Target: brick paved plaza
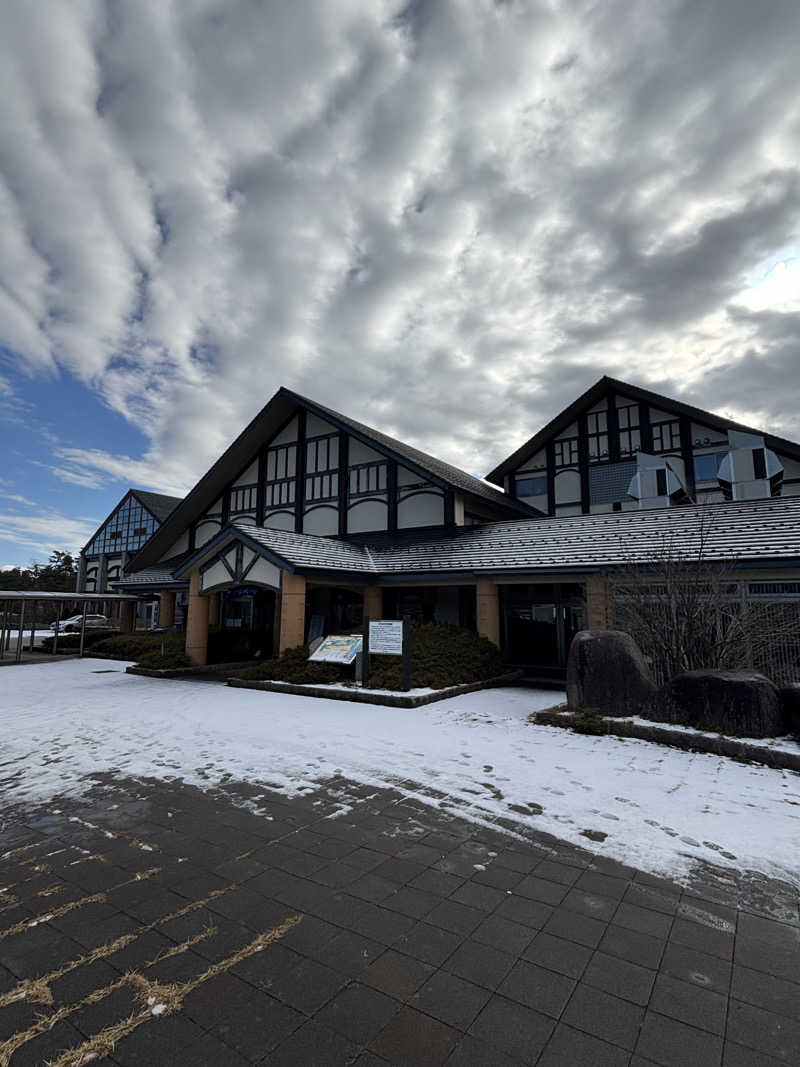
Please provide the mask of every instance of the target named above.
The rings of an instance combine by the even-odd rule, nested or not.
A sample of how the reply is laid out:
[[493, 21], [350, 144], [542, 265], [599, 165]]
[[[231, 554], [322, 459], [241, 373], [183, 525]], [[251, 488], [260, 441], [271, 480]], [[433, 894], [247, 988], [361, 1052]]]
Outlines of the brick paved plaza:
[[2, 833], [3, 906], [0, 958], [0, 1064], [104, 1062], [122, 1065], [388, 1065], [468, 1067], [535, 1064], [545, 1067], [712, 1067], [763, 1067], [800, 1061], [800, 920], [797, 893], [786, 885], [700, 867], [687, 889], [539, 835], [510, 836], [508, 827], [484, 828], [389, 792], [334, 779], [316, 793], [293, 799], [233, 781], [210, 793], [177, 783], [102, 777], [86, 797], [7, 811]]

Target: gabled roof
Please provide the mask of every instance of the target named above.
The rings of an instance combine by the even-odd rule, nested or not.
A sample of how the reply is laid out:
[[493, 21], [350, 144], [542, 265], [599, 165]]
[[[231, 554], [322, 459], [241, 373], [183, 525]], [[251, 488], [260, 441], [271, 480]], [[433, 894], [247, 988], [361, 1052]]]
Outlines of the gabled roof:
[[430, 576], [470, 577], [479, 574], [599, 572], [627, 566], [653, 564], [668, 551], [673, 558], [698, 559], [700, 552], [706, 562], [726, 562], [738, 566], [800, 566], [800, 497], [782, 498], [497, 523], [462, 528], [453, 535], [408, 543], [368, 547], [318, 536], [291, 533], [233, 522], [194, 555], [184, 557], [174, 572], [179, 579], [211, 553], [235, 537], [289, 571], [334, 573], [388, 580], [393, 577]]
[[510, 515], [537, 516], [538, 512], [494, 487], [446, 463], [288, 389], [281, 388], [197, 483], [128, 566], [129, 573], [155, 564], [189, 525], [202, 515], [219, 497], [228, 484], [246, 468], [261, 447], [280, 431], [300, 407], [304, 408], [352, 435], [382, 454], [399, 462], [424, 478], [444, 488], [451, 488], [502, 508]]
[[550, 439], [556, 436], [572, 423], [577, 417], [602, 399], [609, 390], [668, 412], [686, 416], [695, 421], [725, 433], [731, 428], [763, 436], [768, 447], [800, 460], [800, 444], [772, 435], [685, 403], [610, 377], [604, 376], [562, 411], [486, 476], [487, 480], [502, 486], [504, 475], [511, 473], [529, 458], [541, 450]]
[[87, 541], [85, 547], [91, 544], [108, 522], [120, 509], [130, 497], [135, 497], [160, 525], [180, 502], [182, 498], [169, 496], [140, 490], [133, 487], [129, 488]]
[[139, 490], [140, 489], [131, 489], [133, 494], [159, 523], [163, 522], [182, 500], [183, 498]]

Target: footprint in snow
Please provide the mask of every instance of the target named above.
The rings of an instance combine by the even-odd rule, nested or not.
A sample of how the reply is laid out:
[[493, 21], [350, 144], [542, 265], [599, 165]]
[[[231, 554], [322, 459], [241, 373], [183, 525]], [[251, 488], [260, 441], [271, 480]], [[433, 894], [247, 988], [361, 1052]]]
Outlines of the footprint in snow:
[[680, 838], [681, 842], [690, 846], [696, 847], [700, 847], [700, 843], [691, 837], [685, 836]]

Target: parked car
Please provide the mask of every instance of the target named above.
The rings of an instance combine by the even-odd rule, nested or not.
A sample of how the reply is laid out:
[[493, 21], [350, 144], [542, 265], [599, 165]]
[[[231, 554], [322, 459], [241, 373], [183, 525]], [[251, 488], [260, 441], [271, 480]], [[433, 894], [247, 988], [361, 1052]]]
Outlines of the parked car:
[[[80, 632], [83, 617], [82, 614], [76, 614], [58, 623], [59, 632]], [[86, 614], [86, 629], [107, 628], [111, 626], [110, 620], [105, 615], [99, 614]], [[50, 624], [51, 631], [55, 631], [57, 625], [55, 621]]]

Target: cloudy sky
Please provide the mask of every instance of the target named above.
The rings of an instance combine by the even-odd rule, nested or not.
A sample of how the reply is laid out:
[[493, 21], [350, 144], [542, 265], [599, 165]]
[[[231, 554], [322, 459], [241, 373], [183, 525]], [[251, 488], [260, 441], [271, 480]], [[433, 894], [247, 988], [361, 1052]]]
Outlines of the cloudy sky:
[[292, 387], [481, 475], [605, 372], [800, 438], [800, 6], [793, 0], [343, 0], [106, 0], [3, 0], [0, 20], [0, 564], [25, 563], [55, 547], [78, 547], [129, 485], [176, 493], [185, 492], [280, 385]]

